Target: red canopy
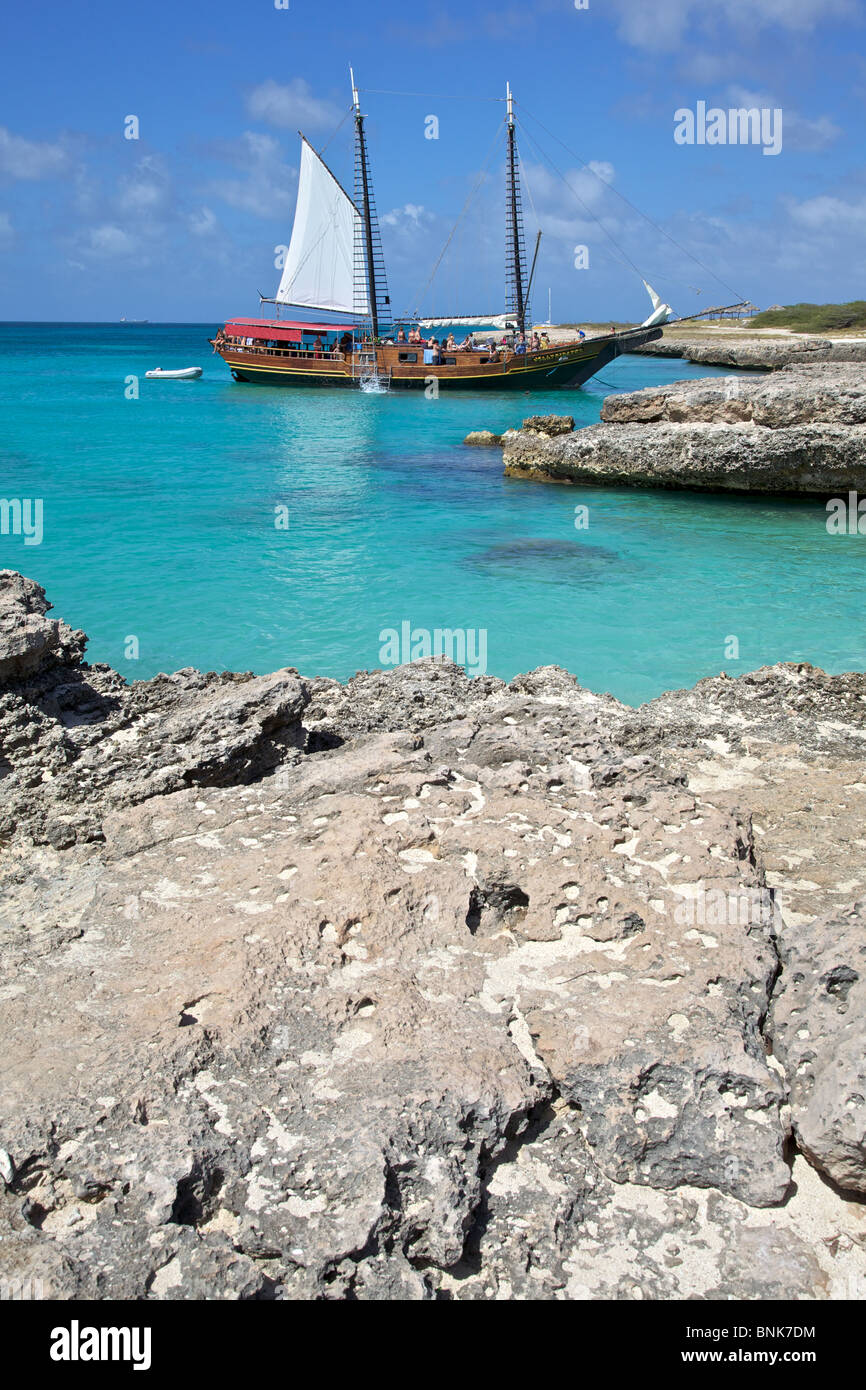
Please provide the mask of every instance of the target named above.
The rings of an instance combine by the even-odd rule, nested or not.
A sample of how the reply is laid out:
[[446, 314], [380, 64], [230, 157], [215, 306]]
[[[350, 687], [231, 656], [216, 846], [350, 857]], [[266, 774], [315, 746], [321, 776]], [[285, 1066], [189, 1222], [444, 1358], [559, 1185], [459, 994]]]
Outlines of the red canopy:
[[358, 325], [347, 324], [295, 322], [282, 320], [271, 321], [260, 319], [239, 319], [226, 322], [225, 332], [231, 336], [299, 342], [303, 333], [336, 333], [353, 332]]

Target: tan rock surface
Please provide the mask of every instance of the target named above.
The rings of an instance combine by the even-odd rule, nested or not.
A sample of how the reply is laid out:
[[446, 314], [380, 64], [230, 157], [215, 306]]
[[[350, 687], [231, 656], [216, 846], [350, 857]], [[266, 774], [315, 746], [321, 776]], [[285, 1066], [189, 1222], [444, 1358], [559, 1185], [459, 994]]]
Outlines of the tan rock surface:
[[[505, 684], [436, 661], [358, 677], [347, 686], [285, 674], [238, 681], [189, 674], [128, 688], [112, 673], [51, 655], [0, 693], [3, 782], [23, 808], [33, 786], [35, 812], [8, 823], [0, 870], [2, 1080], [0, 1262], [5, 1278], [42, 1277], [56, 1296], [143, 1298], [842, 1297], [863, 1269], [863, 1212], [807, 1173], [792, 1184], [788, 1082], [766, 1026], [786, 928], [761, 867], [764, 840], [781, 856], [795, 762], [846, 778], [863, 739], [863, 677], [831, 678], [807, 668], [778, 668], [738, 682], [712, 681], [632, 711], [551, 667]], [[753, 736], [751, 774], [764, 798], [765, 836], [752, 834], [745, 786], [732, 776]], [[797, 753], [784, 775], [757, 776], [784, 727]], [[56, 802], [38, 770], [55, 767], [60, 745], [65, 771]], [[844, 898], [843, 864], [815, 897]], [[14, 630], [21, 586], [7, 583], [7, 630]], [[68, 720], [84, 702], [90, 722]], [[63, 811], [64, 836], [47, 834]]]

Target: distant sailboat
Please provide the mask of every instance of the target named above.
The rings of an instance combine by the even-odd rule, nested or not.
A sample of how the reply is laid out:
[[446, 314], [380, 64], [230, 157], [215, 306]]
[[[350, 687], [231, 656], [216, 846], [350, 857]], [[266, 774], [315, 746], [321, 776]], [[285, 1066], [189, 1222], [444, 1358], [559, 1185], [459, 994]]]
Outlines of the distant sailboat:
[[136, 325], [148, 324], [149, 320], [143, 320], [129, 319], [124, 316], [118, 321], [123, 324]]
[[[531, 266], [525, 253], [512, 92], [508, 85], [506, 97], [507, 182], [506, 309], [501, 314], [395, 320], [392, 313], [373, 194], [364, 121], [354, 77], [350, 70], [355, 131], [355, 187], [352, 199], [303, 135], [297, 201], [290, 244], [275, 299], [260, 301], [340, 316], [339, 320], [232, 319], [210, 341], [238, 381], [276, 385], [316, 385], [426, 389], [433, 378], [439, 386], [457, 389], [528, 389], [579, 386], [622, 352], [659, 337], [666, 310], [652, 291], [654, 312], [644, 325], [616, 333], [535, 347], [525, 337], [531, 327], [530, 294], [541, 234], [537, 238]], [[419, 331], [452, 327], [468, 334], [461, 347], [440, 345], [434, 337], [425, 342]], [[500, 344], [473, 342], [470, 335], [507, 334]]]

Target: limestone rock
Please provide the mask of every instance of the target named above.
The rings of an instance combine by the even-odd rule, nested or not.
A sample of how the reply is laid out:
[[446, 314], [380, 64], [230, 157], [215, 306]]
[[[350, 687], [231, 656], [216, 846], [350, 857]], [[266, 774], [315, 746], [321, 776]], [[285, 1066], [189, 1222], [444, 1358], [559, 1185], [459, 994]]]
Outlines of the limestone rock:
[[42, 587], [14, 571], [0, 569], [0, 681], [14, 680], [34, 673], [56, 652], [64, 650], [81, 656], [86, 640], [83, 633], [73, 633], [66, 624], [46, 617], [51, 606], [47, 601]]
[[783, 1065], [790, 1084], [792, 1115], [799, 1146], [816, 1165], [840, 1187], [866, 1196], [866, 1058], [863, 1039], [866, 1034], [866, 898], [844, 910], [789, 929], [784, 938], [782, 979], [773, 1003], [771, 1031], [775, 1053]]
[[0, 572], [0, 668], [8, 672], [0, 685], [0, 780], [3, 790], [0, 836], [25, 828], [36, 840], [60, 846], [101, 837], [101, 817], [108, 809], [188, 786], [245, 780], [280, 762], [288, 749], [303, 741], [298, 719], [306, 701], [303, 684], [294, 670], [263, 677], [187, 670], [129, 686], [109, 668], [82, 664], [85, 636], [43, 616], [49, 607], [41, 588], [11, 571]]
[[795, 337], [787, 338], [755, 337], [734, 338], [727, 333], [716, 338], [685, 339], [669, 337], [661, 341], [646, 343], [628, 350], [644, 355], [684, 358], [694, 363], [764, 371], [775, 371], [789, 366], [828, 363], [861, 363], [866, 361], [866, 344], [859, 342], [834, 342], [828, 339]]
[[494, 433], [488, 430], [480, 430], [476, 431], [472, 431], [464, 438], [463, 443], [470, 446], [482, 446], [491, 447], [498, 446], [501, 442], [501, 436]]
[[572, 416], [547, 415], [527, 417], [523, 422], [523, 429], [550, 437], [554, 437], [570, 433], [574, 430], [574, 420]]
[[789, 367], [768, 379], [702, 379], [605, 398], [601, 423], [560, 437], [546, 437], [533, 430], [508, 431], [503, 437], [504, 470], [510, 476], [587, 483], [841, 496], [864, 487], [866, 450], [866, 385], [859, 367]]
[[[711, 680], [633, 711], [551, 666], [504, 683], [437, 660], [337, 681], [183, 673], [130, 686], [62, 641], [0, 688], [6, 818], [0, 874], [0, 1083], [0, 1241], [4, 1278], [42, 1277], [52, 1298], [405, 1299], [519, 1297], [841, 1297], [857, 1274], [856, 1215], [806, 1167], [790, 1197], [788, 1096], [803, 1148], [813, 1145], [790, 1062], [767, 1054], [766, 1017], [786, 947], [785, 875], [768, 882], [761, 855], [784, 857], [807, 830], [790, 788], [826, 769], [828, 803], [852, 777], [864, 740], [864, 680], [785, 666], [735, 681]], [[830, 879], [808, 891], [843, 904], [851, 868], [824, 848]], [[853, 799], [831, 826], [840, 843], [862, 835], [861, 806]], [[10, 580], [11, 605], [20, 618], [42, 599]], [[842, 1038], [819, 993], [814, 1036]]]
[[768, 377], [719, 377], [684, 381], [604, 398], [601, 415], [604, 423], [655, 422], [752, 423], [772, 429], [804, 424], [866, 425], [866, 380], [861, 369], [854, 367], [792, 367]]

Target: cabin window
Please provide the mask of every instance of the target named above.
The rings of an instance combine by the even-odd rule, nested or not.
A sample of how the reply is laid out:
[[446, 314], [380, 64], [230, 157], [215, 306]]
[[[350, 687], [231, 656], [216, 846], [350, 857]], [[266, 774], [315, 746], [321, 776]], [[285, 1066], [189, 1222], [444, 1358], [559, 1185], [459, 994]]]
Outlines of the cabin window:
[[442, 359], [444, 365], [456, 365], [457, 361], [456, 357], [451, 356], [447, 356]]
[[399, 361], [409, 363], [417, 363], [418, 359], [418, 356], [416, 352], [408, 352], [402, 353], [399, 353]]

